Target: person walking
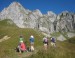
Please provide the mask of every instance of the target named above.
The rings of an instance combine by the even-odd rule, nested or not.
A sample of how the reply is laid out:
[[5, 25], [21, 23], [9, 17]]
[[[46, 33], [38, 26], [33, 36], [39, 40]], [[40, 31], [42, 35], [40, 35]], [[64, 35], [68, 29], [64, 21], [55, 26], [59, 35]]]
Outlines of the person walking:
[[19, 52], [22, 53], [27, 50], [26, 45], [23, 41], [23, 36], [21, 35], [19, 39], [20, 40], [17, 48], [15, 49]]
[[48, 47], [48, 39], [49, 38], [45, 37], [43, 38], [44, 48], [46, 51]]
[[56, 39], [53, 37], [51, 37], [51, 46], [56, 47]]
[[30, 39], [30, 47], [31, 51], [34, 51], [34, 37], [35, 36], [31, 35], [29, 41]]

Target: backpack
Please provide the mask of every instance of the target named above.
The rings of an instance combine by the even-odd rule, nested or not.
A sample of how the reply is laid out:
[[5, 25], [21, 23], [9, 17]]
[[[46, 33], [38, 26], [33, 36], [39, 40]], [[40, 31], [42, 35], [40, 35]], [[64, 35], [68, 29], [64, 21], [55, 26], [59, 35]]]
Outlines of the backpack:
[[55, 38], [52, 38], [51, 41], [55, 43]]
[[34, 38], [30, 38], [30, 42], [34, 42]]
[[47, 37], [45, 40], [44, 38], [44, 42], [48, 42], [48, 41]]

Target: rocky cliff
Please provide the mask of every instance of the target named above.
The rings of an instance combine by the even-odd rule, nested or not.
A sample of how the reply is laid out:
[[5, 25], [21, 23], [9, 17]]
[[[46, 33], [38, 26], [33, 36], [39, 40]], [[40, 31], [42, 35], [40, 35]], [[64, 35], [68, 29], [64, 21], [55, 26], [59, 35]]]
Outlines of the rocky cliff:
[[62, 12], [61, 14], [57, 15], [51, 11], [48, 11], [47, 14], [42, 14], [40, 10], [36, 9], [37, 10], [31, 11], [29, 10], [24, 8], [21, 4], [17, 2], [12, 2], [14, 3], [11, 3], [8, 7], [3, 9], [0, 13], [0, 20], [9, 19], [10, 19], [20, 28], [34, 28], [40, 30], [49, 34], [54, 32], [63, 31], [67, 31], [65, 32], [69, 31], [73, 31], [75, 28], [75, 14], [74, 13], [70, 13], [67, 11]]
[[63, 12], [57, 16], [57, 21], [58, 19], [57, 24], [57, 29], [61, 31], [61, 30], [64, 31], [68, 32], [69, 31], [74, 31], [75, 27], [75, 14], [73, 13], [67, 12], [69, 11], [65, 11]]

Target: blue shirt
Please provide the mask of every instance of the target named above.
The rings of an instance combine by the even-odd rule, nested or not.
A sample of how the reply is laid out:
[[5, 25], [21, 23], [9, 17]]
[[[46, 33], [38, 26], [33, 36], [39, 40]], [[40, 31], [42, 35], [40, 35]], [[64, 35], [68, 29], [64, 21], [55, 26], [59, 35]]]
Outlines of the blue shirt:
[[34, 38], [30, 38], [30, 42], [34, 42]]

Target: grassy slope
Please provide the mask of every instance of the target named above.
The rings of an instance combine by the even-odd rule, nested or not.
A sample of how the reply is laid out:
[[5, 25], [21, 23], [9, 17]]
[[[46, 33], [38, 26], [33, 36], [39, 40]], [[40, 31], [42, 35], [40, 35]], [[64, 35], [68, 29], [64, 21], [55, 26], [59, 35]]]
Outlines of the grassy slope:
[[75, 37], [73, 38], [72, 38], [69, 40], [62, 42], [57, 41], [57, 46], [58, 47], [54, 48], [49, 45], [49, 47], [47, 51], [45, 51], [42, 49], [39, 50], [38, 53], [27, 58], [75, 58], [75, 40], [74, 42], [75, 38]]
[[[29, 29], [22, 29], [17, 27], [13, 24], [6, 23], [9, 21], [7, 20], [2, 20], [4, 21], [0, 21], [0, 38], [4, 37], [2, 36], [8, 35], [10, 38], [11, 36], [11, 38], [7, 40], [0, 43], [0, 58], [18, 58], [17, 55], [14, 50], [15, 48], [18, 44], [19, 40], [19, 36], [22, 34], [24, 37], [24, 41], [28, 47], [29, 45], [29, 41], [30, 35], [34, 35], [35, 39], [35, 45], [37, 46], [42, 45], [42, 41], [41, 43], [43, 37], [43, 35], [39, 32], [37, 30]], [[40, 38], [41, 40], [39, 40]]]
[[[41, 47], [37, 54], [34, 54], [31, 56], [27, 58], [75, 58], [75, 37], [69, 40], [62, 42], [57, 41], [57, 48], [52, 48], [54, 47], [49, 46], [48, 51], [45, 51], [43, 50], [41, 45], [43, 45], [42, 42], [43, 35], [39, 32], [35, 30], [31, 29], [21, 29], [12, 24], [5, 23], [9, 20], [2, 20], [4, 21], [0, 21], [0, 38], [1, 38], [6, 35], [8, 35], [10, 38], [11, 36], [11, 38], [7, 40], [0, 43], [0, 58], [19, 58], [17, 54], [14, 49], [17, 45], [19, 41], [19, 35], [22, 34], [23, 34], [24, 38], [24, 42], [28, 45], [26, 46], [29, 46], [29, 39], [30, 35], [34, 35], [35, 39], [35, 45], [36, 47], [41, 46]], [[59, 36], [59, 32], [58, 34], [57, 32], [58, 35], [53, 34], [55, 35], [52, 36]], [[28, 57], [24, 57], [22, 58], [26, 58]], [[40, 39], [42, 40], [39, 40]]]

